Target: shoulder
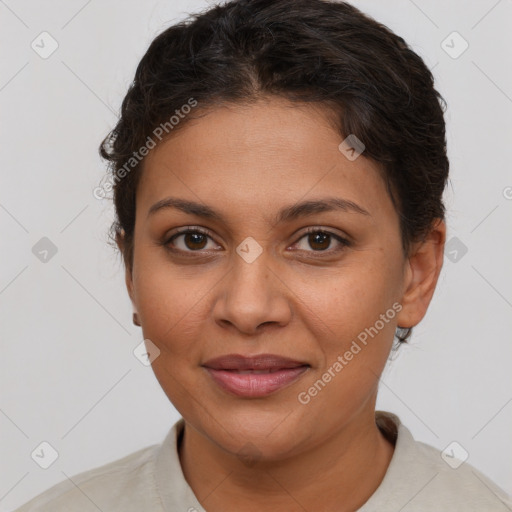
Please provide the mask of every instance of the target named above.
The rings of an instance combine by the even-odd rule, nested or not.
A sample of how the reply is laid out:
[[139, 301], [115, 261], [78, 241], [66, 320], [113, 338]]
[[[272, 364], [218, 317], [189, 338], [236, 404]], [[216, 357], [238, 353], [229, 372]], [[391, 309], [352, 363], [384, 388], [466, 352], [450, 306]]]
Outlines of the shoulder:
[[153, 467], [158, 445], [154, 445], [142, 449], [127, 456], [107, 464], [67, 478], [34, 498], [14, 512], [61, 512], [73, 510], [84, 512], [103, 510], [107, 511], [152, 510], [148, 505], [154, 486]]
[[433, 510], [441, 505], [449, 510], [498, 512], [512, 510], [512, 501], [507, 494], [486, 476], [470, 464], [457, 458], [457, 450], [450, 446], [443, 452], [429, 445], [415, 440], [415, 448], [412, 453], [416, 453], [419, 459], [425, 466], [431, 475], [430, 479], [426, 482], [425, 487], [421, 500], [426, 504], [430, 504]]
[[457, 449], [457, 445], [450, 446], [444, 452], [422, 442], [415, 440], [411, 433], [400, 421], [396, 415], [382, 411], [377, 411], [376, 420], [381, 430], [387, 429], [387, 437], [396, 438], [395, 451], [385, 476], [379, 487], [360, 512], [384, 512], [400, 510], [404, 512], [438, 512], [442, 510], [453, 512], [457, 511], [472, 512], [504, 512], [512, 510], [512, 500], [506, 493], [473, 466], [457, 458], [458, 455], [464, 453], [462, 448]]

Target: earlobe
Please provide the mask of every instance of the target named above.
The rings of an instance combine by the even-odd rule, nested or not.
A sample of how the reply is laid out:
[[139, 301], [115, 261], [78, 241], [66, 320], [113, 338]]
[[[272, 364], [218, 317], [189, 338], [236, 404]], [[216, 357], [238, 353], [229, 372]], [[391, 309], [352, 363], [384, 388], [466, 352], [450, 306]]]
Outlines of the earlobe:
[[129, 264], [125, 264], [125, 281], [128, 293], [132, 303], [133, 308], [132, 321], [135, 326], [141, 326], [140, 320], [138, 316], [138, 313], [134, 298], [132, 273], [128, 265]]
[[135, 304], [134, 303], [133, 282], [131, 269], [129, 267], [125, 261], [125, 282], [128, 293], [131, 300], [133, 304]]
[[[125, 247], [124, 232], [122, 231], [116, 234], [116, 243], [121, 254], [124, 262], [125, 270], [125, 282], [128, 293], [135, 310], [134, 315], [138, 314], [137, 313], [134, 300], [133, 285], [132, 270], [126, 258]], [[135, 322], [135, 316], [134, 318], [134, 324]]]
[[443, 263], [444, 249], [446, 234], [446, 225], [443, 219], [437, 219], [424, 241], [415, 243], [411, 249], [410, 255], [406, 263], [404, 278], [404, 289], [401, 303], [402, 309], [397, 317], [397, 324], [403, 327], [412, 327], [418, 324], [425, 315], [435, 290]]

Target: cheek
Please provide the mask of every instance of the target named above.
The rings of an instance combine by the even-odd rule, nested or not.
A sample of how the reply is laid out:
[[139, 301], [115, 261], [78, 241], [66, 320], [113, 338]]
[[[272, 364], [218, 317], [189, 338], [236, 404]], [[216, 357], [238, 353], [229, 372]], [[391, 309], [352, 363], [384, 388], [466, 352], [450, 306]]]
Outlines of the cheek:
[[135, 285], [139, 314], [142, 321], [144, 338], [149, 339], [159, 348], [160, 354], [152, 363], [152, 369], [164, 392], [181, 414], [189, 408], [194, 396], [190, 380], [191, 368], [195, 368], [199, 359], [199, 341], [206, 324], [205, 305], [207, 291], [212, 287], [205, 285], [202, 279], [187, 276], [169, 264], [154, 261], [154, 264], [141, 265]]
[[338, 272], [338, 277], [319, 282], [313, 287], [305, 280], [301, 294], [304, 299], [304, 316], [309, 323], [308, 327], [323, 355], [320, 365], [301, 388], [298, 400], [308, 412], [307, 418], [316, 418], [327, 409], [333, 410], [330, 421], [324, 427], [335, 429], [372, 396], [389, 355], [395, 331], [396, 317], [394, 294], [390, 290], [390, 272], [371, 271], [371, 266], [366, 266], [364, 271], [355, 267]]
[[[342, 348], [379, 320], [381, 314], [385, 314], [397, 299], [397, 283], [395, 279], [396, 269], [382, 261], [373, 261], [369, 253], [353, 263], [338, 268], [329, 273], [321, 272], [296, 274], [293, 290], [298, 298], [297, 304], [301, 304], [303, 318], [308, 319], [310, 329], [322, 337], [322, 343], [326, 352]], [[391, 315], [395, 312], [391, 311], [384, 327], [378, 322], [384, 338], [394, 331]]]
[[190, 345], [198, 335], [198, 330], [205, 326], [206, 315], [202, 301], [206, 300], [204, 286], [194, 286], [194, 282], [188, 281], [186, 285], [178, 284], [175, 279], [167, 287], [165, 282], [152, 282], [148, 280], [141, 288], [138, 294], [140, 316], [144, 327], [144, 335], [158, 345], [164, 345], [175, 354], [182, 353], [186, 354]]
[[151, 254], [141, 251], [134, 270], [134, 293], [138, 311], [143, 324], [144, 336], [150, 339], [158, 346], [163, 346], [172, 354], [187, 354], [190, 343], [184, 343], [188, 340], [192, 341], [197, 338], [197, 331], [204, 327], [206, 318], [205, 302], [214, 287], [215, 281], [209, 282], [208, 274], [201, 275], [189, 269], [182, 269], [169, 263], [164, 257], [155, 257]]

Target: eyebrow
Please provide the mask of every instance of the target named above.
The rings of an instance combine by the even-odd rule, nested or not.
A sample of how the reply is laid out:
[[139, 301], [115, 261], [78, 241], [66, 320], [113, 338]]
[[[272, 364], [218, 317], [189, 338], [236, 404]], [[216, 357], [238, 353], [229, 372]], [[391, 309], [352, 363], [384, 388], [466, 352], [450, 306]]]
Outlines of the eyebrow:
[[[334, 197], [327, 197], [314, 200], [305, 201], [282, 208], [277, 214], [275, 224], [287, 222], [303, 217], [319, 213], [337, 211], [341, 211], [358, 214], [371, 217], [370, 213], [356, 203], [346, 199]], [[157, 212], [168, 209], [176, 209], [185, 213], [208, 219], [215, 220], [226, 223], [223, 215], [209, 206], [193, 201], [172, 197], [168, 197], [159, 201], [151, 206], [148, 212], [148, 218]]]

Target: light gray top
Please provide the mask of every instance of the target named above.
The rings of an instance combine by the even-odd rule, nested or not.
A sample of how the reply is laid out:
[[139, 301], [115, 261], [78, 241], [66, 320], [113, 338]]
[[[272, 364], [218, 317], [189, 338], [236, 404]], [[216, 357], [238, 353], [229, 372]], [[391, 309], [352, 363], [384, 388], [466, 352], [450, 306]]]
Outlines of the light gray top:
[[[15, 512], [129, 512], [209, 512], [202, 507], [184, 477], [177, 452], [177, 440], [185, 424], [182, 417], [173, 426], [162, 443], [142, 449], [116, 461], [74, 476], [52, 487], [34, 498]], [[443, 459], [439, 450], [415, 440], [397, 416], [388, 412], [376, 411], [376, 422], [388, 438], [396, 439], [395, 450], [384, 478], [379, 487], [358, 512], [512, 512], [512, 500], [496, 485], [467, 463], [463, 463], [455, 469], [458, 463], [451, 456], [455, 451], [448, 450], [447, 462]]]

